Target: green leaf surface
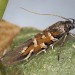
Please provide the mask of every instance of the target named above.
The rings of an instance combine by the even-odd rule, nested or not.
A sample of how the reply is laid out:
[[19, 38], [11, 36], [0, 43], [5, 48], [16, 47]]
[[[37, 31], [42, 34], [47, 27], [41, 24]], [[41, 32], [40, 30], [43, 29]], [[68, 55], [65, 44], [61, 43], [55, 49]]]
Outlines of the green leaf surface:
[[[5, 68], [4, 71], [5, 72], [7, 73], [3, 74], [0, 75], [75, 75], [75, 38], [74, 38], [70, 36], [68, 36], [66, 41], [65, 42], [64, 46], [62, 47], [61, 47], [58, 45], [55, 46], [53, 50], [50, 48], [47, 50], [47, 53], [42, 53], [37, 56], [33, 56], [32, 60], [31, 58], [30, 61], [26, 63], [26, 61], [20, 63], [20, 64], [8, 66], [3, 66], [1, 69]], [[23, 42], [32, 37], [39, 32], [40, 32], [39, 30], [32, 28], [23, 28], [19, 34], [15, 37], [12, 44], [9, 48], [11, 50], [16, 46]], [[60, 56], [59, 54], [60, 58], [58, 62], [58, 53], [60, 50]], [[2, 70], [1, 73], [3, 73], [2, 71], [4, 70]]]

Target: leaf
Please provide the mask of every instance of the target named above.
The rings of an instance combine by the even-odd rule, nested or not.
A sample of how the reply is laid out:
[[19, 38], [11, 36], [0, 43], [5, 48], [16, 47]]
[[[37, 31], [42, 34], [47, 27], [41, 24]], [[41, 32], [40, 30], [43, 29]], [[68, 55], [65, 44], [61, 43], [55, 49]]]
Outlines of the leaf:
[[[61, 47], [58, 45], [55, 46], [53, 50], [50, 48], [46, 51], [48, 52], [44, 54], [45, 53], [42, 53], [35, 57], [34, 55], [33, 57], [29, 62], [25, 63], [25, 61], [20, 63], [20, 64], [9, 66], [4, 67], [6, 68], [6, 75], [75, 75], [75, 46], [74, 48], [75, 44], [75, 38], [74, 38], [70, 36], [68, 36], [67, 41], [66, 39], [65, 43], [63, 47]], [[12, 45], [8, 48], [11, 50], [16, 46], [30, 38], [39, 32], [40, 32], [39, 30], [32, 28], [23, 28], [16, 38], [14, 39]], [[58, 62], [57, 58], [58, 60], [58, 53], [60, 50], [60, 58]]]
[[1, 20], [5, 10], [8, 0], [0, 0], [0, 20]]

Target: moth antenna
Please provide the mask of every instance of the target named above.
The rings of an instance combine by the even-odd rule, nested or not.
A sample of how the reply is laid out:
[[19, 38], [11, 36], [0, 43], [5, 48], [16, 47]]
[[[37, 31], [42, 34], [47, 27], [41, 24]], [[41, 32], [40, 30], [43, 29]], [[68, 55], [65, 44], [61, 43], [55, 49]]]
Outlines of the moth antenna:
[[66, 20], [70, 20], [66, 18], [55, 14], [44, 14], [32, 11], [29, 10], [22, 7], [19, 7], [22, 9], [28, 12], [39, 15], [48, 16], [55, 16]]

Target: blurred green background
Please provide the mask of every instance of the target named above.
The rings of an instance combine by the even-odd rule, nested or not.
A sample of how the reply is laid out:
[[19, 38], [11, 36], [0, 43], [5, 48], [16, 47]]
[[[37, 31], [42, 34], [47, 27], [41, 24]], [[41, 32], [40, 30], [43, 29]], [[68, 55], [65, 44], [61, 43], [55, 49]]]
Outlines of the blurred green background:
[[0, 20], [1, 20], [5, 10], [6, 6], [8, 2], [8, 0], [0, 0]]

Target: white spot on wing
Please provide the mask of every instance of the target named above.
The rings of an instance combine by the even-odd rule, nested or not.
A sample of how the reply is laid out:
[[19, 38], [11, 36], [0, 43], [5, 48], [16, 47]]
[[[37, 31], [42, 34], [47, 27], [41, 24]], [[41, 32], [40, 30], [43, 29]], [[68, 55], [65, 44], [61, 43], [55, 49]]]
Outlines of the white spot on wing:
[[51, 34], [52, 33], [48, 32], [48, 36], [49, 36], [52, 41], [54, 38]]
[[34, 50], [35, 49], [31, 49], [29, 53], [25, 59], [26, 60], [29, 58]]
[[48, 35], [52, 41], [57, 41], [58, 39], [53, 37], [49, 31], [48, 34]]
[[44, 34], [42, 37], [44, 40], [46, 38]]
[[37, 47], [37, 42], [36, 38], [33, 39], [34, 47]]
[[24, 47], [22, 51], [20, 52], [23, 53], [24, 53], [28, 47]]
[[39, 44], [41, 45], [41, 48], [48, 48], [46, 47], [48, 46], [43, 43]]

